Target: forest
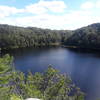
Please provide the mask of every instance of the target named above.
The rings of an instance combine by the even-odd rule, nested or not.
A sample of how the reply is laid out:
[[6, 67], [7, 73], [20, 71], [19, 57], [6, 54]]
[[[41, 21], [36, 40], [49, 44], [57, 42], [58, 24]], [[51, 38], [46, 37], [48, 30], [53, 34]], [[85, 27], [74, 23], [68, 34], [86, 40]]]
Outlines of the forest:
[[15, 68], [13, 64], [13, 57], [12, 57], [7, 54], [6, 55], [0, 58], [0, 100], [25, 100], [27, 98], [38, 98], [42, 100], [84, 100], [84, 93], [77, 87], [76, 87], [68, 76], [64, 74], [61, 74], [58, 70], [54, 69], [50, 64], [47, 69], [47, 70], [42, 73], [37, 73], [39, 72], [33, 73], [29, 71], [27, 75], [24, 74], [24, 73], [17, 70]]
[[83, 48], [94, 49], [100, 49], [100, 23], [94, 23], [96, 24], [91, 24], [91, 25], [74, 30], [56, 30], [44, 29], [33, 27], [20, 27], [8, 25], [0, 25], [0, 48], [5, 49], [13, 48], [30, 47], [52, 46], [59, 46], [63, 45], [69, 47]]
[[22, 28], [24, 27], [18, 27], [6, 25], [0, 25], [0, 48], [6, 49], [9, 48], [13, 48], [28, 47], [44, 46], [53, 46], [60, 45], [62, 41], [63, 43], [65, 39], [71, 35], [71, 31], [63, 30], [60, 31], [47, 29], [43, 29], [32, 27]]
[[74, 30], [74, 34], [65, 41], [65, 45], [71, 46], [75, 46], [80, 48], [93, 49], [100, 49], [100, 23], [95, 23], [97, 24], [88, 25], [90, 26], [79, 28], [81, 29]]

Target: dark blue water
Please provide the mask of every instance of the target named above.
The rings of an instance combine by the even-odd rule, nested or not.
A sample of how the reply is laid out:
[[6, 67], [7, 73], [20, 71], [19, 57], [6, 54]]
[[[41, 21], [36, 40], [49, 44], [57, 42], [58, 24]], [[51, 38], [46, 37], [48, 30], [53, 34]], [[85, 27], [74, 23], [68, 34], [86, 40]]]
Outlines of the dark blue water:
[[67, 73], [71, 77], [73, 81], [76, 85], [77, 86], [81, 88], [81, 90], [85, 92], [86, 94], [86, 100], [96, 100], [100, 99], [100, 53], [98, 52], [83, 51], [77, 50], [78, 51], [72, 50], [70, 50], [66, 48], [57, 47], [55, 48], [29, 48], [17, 49], [6, 51], [6, 53], [9, 53], [14, 56], [14, 61], [16, 68], [17, 69], [22, 71], [26, 73], [31, 70], [33, 73], [36, 72], [42, 72], [47, 68], [49, 64], [52, 64], [52, 66], [59, 70], [63, 73]]

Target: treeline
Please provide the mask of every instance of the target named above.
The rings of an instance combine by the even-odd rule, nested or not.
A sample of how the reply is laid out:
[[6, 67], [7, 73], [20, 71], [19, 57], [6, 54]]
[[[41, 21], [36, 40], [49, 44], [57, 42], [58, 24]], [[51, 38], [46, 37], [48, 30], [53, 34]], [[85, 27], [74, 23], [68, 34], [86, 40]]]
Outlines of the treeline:
[[25, 100], [27, 98], [38, 98], [42, 100], [84, 100], [84, 94], [80, 91], [81, 90], [74, 85], [73, 86], [71, 79], [67, 76], [59, 73], [59, 71], [55, 69], [50, 66], [48, 68], [44, 73], [38, 73], [33, 74], [30, 72], [26, 75], [25, 76], [23, 72], [16, 71], [12, 63], [13, 62], [13, 58], [8, 55], [3, 56], [5, 57], [0, 58], [0, 100]]
[[52, 46], [63, 45], [73, 47], [95, 49], [100, 49], [100, 23], [95, 23], [97, 24], [88, 25], [90, 26], [85, 27], [75, 30], [71, 31], [67, 30], [56, 30], [44, 29], [32, 27], [28, 27], [26, 28], [13, 26], [7, 25], [0, 25], [0, 48], [6, 49], [8, 48], [12, 48], [29, 47], [46, 46]]
[[70, 35], [71, 37], [72, 32], [71, 31], [63, 30], [59, 30], [61, 31], [55, 30], [43, 29], [32, 27], [28, 27], [26, 28], [13, 26], [7, 25], [0, 25], [0, 48], [16, 48], [25, 47], [44, 46], [48, 46], [59, 45], [65, 41]]
[[95, 23], [97, 24], [88, 25], [90, 26], [85, 27], [75, 30], [74, 31], [73, 35], [64, 42], [64, 45], [70, 46], [74, 47], [75, 46], [79, 48], [95, 49], [100, 49], [100, 23]]

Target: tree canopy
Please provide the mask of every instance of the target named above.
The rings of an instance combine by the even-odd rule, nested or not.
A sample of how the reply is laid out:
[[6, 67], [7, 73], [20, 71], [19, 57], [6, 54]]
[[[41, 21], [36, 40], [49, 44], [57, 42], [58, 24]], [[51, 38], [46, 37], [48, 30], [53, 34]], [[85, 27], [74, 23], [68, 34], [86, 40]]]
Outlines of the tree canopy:
[[15, 70], [13, 67], [13, 63], [12, 65], [13, 58], [8, 55], [3, 56], [5, 57], [0, 58], [0, 100], [23, 100], [27, 98], [38, 98], [44, 100], [84, 100], [84, 96], [83, 92], [81, 92], [79, 88], [78, 88], [74, 85], [73, 84], [71, 80], [67, 75], [62, 74], [61, 75], [59, 71], [55, 69], [51, 66], [49, 66], [45, 72], [41, 73], [37, 72], [37, 73], [32, 74], [32, 72], [30, 72], [26, 75], [23, 74], [25, 73]]
[[71, 35], [70, 33], [72, 32], [65, 30], [58, 30], [60, 31], [56, 30], [44, 29], [32, 27], [23, 28], [25, 27], [19, 27], [7, 25], [0, 25], [0, 48], [6, 49], [9, 48], [15, 48], [26, 47], [45, 46], [53, 46], [60, 45], [62, 41], [63, 43], [65, 39]]
[[89, 26], [78, 29], [74, 31], [73, 35], [64, 42], [65, 45], [70, 46], [75, 46], [81, 48], [96, 49], [100, 49], [100, 23], [96, 23], [96, 24], [89, 25]]
[[29, 27], [23, 28], [25, 27], [19, 27], [7, 25], [0, 25], [0, 48], [6, 49], [10, 48], [14, 48], [29, 47], [46, 46], [56, 46], [61, 45], [70, 46], [70, 47], [74, 46], [82, 48], [87, 48], [92, 49], [90, 48], [100, 49], [100, 23], [95, 23], [97, 24], [94, 24], [78, 29], [72, 31], [70, 30], [56, 30], [44, 29], [33, 27]]

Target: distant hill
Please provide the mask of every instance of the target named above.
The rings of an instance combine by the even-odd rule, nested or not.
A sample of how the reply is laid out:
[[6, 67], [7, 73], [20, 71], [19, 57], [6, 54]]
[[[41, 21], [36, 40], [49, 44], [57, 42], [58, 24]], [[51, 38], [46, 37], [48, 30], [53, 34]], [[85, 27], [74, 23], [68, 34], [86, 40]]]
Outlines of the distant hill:
[[98, 49], [100, 49], [100, 23], [96, 23], [85, 27], [83, 27], [79, 29], [71, 31], [72, 30], [56, 30], [44, 29], [33, 27], [26, 27], [28, 28], [14, 26], [8, 25], [2, 25], [1, 23], [0, 28], [0, 48], [5, 48], [3, 49], [12, 48], [28, 47], [45, 46], [50, 46], [63, 45], [72, 47], [81, 48]]
[[28, 47], [43, 46], [51, 46], [60, 45], [62, 41], [63, 42], [64, 42], [66, 38], [70, 37], [72, 33], [70, 32], [72, 31], [64, 30], [56, 30], [44, 29], [33, 27], [26, 27], [28, 28], [14, 26], [8, 25], [0, 25], [0, 48], [5, 48], [3, 49], [12, 48]]
[[78, 29], [73, 31], [73, 35], [69, 38], [66, 40], [64, 44], [68, 46], [75, 46], [81, 48], [97, 49], [100, 49], [100, 23], [94, 23], [96, 24], [92, 24], [88, 26]]

